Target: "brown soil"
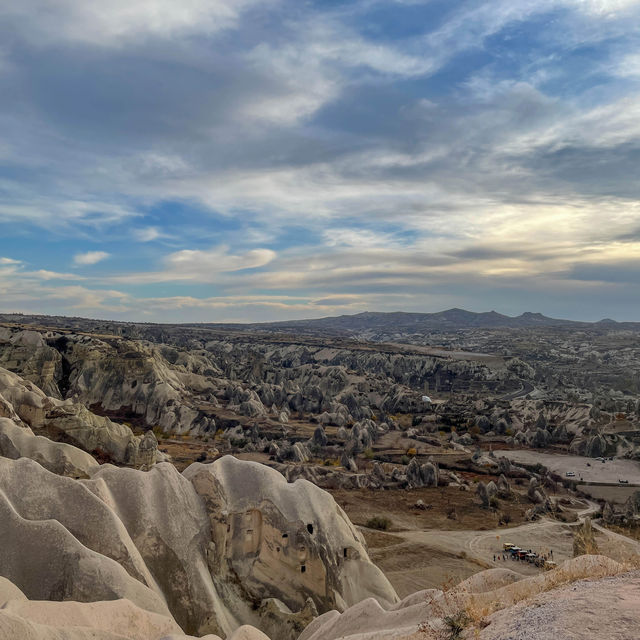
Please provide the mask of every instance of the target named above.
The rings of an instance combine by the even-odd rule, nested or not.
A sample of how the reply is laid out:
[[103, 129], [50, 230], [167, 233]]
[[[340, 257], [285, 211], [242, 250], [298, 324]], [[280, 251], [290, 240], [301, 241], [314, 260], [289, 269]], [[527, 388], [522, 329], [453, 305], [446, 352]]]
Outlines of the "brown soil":
[[[392, 523], [390, 531], [443, 529], [448, 530], [481, 530], [497, 528], [500, 513], [509, 513], [511, 517], [510, 527], [525, 522], [525, 511], [530, 505], [516, 496], [511, 501], [501, 500], [499, 509], [495, 512], [489, 509], [483, 509], [473, 493], [453, 487], [440, 487], [409, 490], [386, 490], [382, 491], [358, 490], [336, 490], [330, 491], [336, 500], [355, 524], [365, 526], [373, 514], [389, 518]], [[418, 500], [422, 500], [427, 508], [424, 510], [416, 509], [415, 505]], [[449, 517], [455, 513], [455, 519]]]
[[361, 528], [361, 532], [363, 535], [369, 549], [382, 549], [391, 546], [402, 544], [403, 540], [395, 535], [373, 530], [371, 529]]
[[177, 470], [181, 472], [204, 454], [207, 456], [204, 462], [211, 462], [216, 458], [218, 453], [214, 444], [190, 439], [182, 439], [178, 436], [174, 438], [159, 439], [158, 447], [161, 451], [169, 454]]

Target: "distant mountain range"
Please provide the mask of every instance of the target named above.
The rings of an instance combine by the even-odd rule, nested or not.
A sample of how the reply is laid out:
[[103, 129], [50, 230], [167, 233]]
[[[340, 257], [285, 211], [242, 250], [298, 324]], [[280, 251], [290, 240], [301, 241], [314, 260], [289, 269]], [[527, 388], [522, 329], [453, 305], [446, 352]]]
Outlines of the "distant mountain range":
[[54, 327], [110, 331], [110, 326], [119, 334], [126, 328], [161, 327], [248, 331], [264, 331], [282, 333], [370, 338], [375, 340], [383, 336], [459, 331], [473, 329], [521, 329], [544, 328], [595, 330], [607, 331], [614, 330], [627, 330], [640, 331], [640, 322], [617, 322], [608, 318], [594, 323], [551, 318], [539, 313], [526, 312], [514, 317], [498, 313], [494, 311], [477, 313], [457, 308], [434, 313], [382, 312], [368, 312], [315, 319], [296, 320], [262, 323], [193, 323], [169, 324], [105, 321], [71, 317], [13, 314], [0, 314], [0, 322], [14, 322]]
[[477, 328], [491, 329], [496, 328], [527, 328], [546, 327], [594, 329], [602, 328], [608, 330], [614, 328], [640, 330], [640, 323], [619, 323], [609, 318], [593, 323], [551, 318], [539, 313], [527, 312], [514, 317], [498, 313], [494, 311], [478, 313], [456, 308], [433, 313], [382, 312], [363, 312], [358, 314], [316, 319], [286, 321], [267, 323], [257, 323], [246, 325], [222, 325], [222, 326], [284, 332], [302, 332], [350, 335], [368, 333], [424, 333], [444, 331], [453, 331]]

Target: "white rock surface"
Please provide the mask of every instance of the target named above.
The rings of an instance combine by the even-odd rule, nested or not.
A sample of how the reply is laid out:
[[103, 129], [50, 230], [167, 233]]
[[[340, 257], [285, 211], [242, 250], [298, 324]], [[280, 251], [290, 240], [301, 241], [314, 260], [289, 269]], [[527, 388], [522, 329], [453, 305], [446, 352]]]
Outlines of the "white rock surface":
[[89, 477], [92, 470], [99, 466], [95, 459], [87, 453], [69, 444], [55, 442], [43, 436], [36, 436], [29, 427], [19, 427], [14, 421], [7, 418], [0, 418], [0, 456], [15, 459], [25, 457], [34, 460], [51, 472], [72, 477]]
[[[258, 464], [226, 457], [208, 465], [194, 464], [182, 475], [171, 464], [160, 463], [147, 472], [105, 465], [91, 471], [91, 479], [76, 480], [51, 473], [32, 460], [0, 458], [0, 571], [31, 600], [94, 602], [126, 599], [142, 610], [174, 619], [184, 634], [229, 636], [244, 623], [273, 630], [281, 620], [285, 630], [277, 640], [294, 639], [317, 611], [344, 609], [364, 597], [374, 596], [387, 607], [398, 601], [396, 594], [384, 576], [369, 560], [360, 535], [330, 495], [305, 480], [289, 484], [278, 472]], [[255, 608], [255, 603], [271, 601], [269, 606]]]

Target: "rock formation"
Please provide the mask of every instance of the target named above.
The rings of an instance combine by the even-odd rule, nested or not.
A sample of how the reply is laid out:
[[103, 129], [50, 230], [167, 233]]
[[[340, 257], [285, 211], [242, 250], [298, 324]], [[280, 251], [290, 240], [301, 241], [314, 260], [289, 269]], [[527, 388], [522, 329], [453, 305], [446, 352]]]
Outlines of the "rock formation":
[[[442, 619], [472, 607], [517, 623], [519, 616], [513, 613], [514, 605], [524, 599], [537, 597], [564, 584], [588, 577], [598, 578], [620, 574], [625, 568], [611, 559], [601, 556], [582, 556], [569, 561], [559, 569], [524, 579], [508, 569], [492, 569], [476, 574], [445, 593], [437, 589], [414, 593], [394, 606], [386, 608], [370, 598], [341, 613], [334, 611], [319, 617], [307, 627], [298, 640], [410, 640], [426, 637], [449, 637]], [[492, 625], [487, 626], [482, 620], [468, 622], [468, 634], [462, 637], [507, 640], [522, 638], [541, 640], [552, 637], [552, 623], [547, 620], [538, 620], [538, 626], [499, 635], [493, 635]], [[640, 621], [637, 609], [610, 601], [626, 632], [636, 629]], [[636, 571], [634, 597], [640, 596], [640, 581]], [[594, 637], [586, 628], [583, 634], [572, 636], [583, 640]], [[580, 622], [574, 621], [572, 628], [581, 628]], [[603, 617], [601, 609], [594, 614]], [[610, 581], [604, 580], [602, 587]], [[540, 630], [541, 635], [533, 635]], [[606, 624], [599, 627], [605, 630]]]
[[[182, 475], [169, 463], [158, 464], [146, 472], [104, 465], [91, 471], [91, 480], [75, 480], [54, 475], [32, 460], [0, 458], [0, 535], [5, 542], [0, 547], [0, 571], [31, 600], [111, 601], [126, 598], [142, 610], [173, 618], [185, 633], [227, 635], [244, 622], [267, 628], [270, 623], [260, 620], [263, 612], [272, 621], [275, 614], [286, 617], [291, 634], [308, 619], [309, 606], [321, 612], [334, 608], [342, 610], [369, 596], [390, 607], [398, 598], [383, 574], [369, 560], [362, 538], [330, 495], [305, 480], [290, 484], [276, 471], [262, 465], [224, 457], [209, 465], [195, 463]], [[255, 609], [253, 603], [276, 599], [277, 603]]]
[[13, 421], [7, 418], [0, 418], [0, 456], [11, 459], [28, 458], [36, 461], [46, 469], [57, 474], [78, 478], [87, 478], [98, 465], [95, 459], [87, 453], [66, 443], [57, 443], [43, 436], [36, 436], [29, 427], [20, 427]]
[[[24, 437], [18, 439], [19, 434], [4, 422], [5, 444], [11, 439], [15, 446], [20, 439], [22, 446], [38, 447], [42, 456], [39, 460], [51, 460], [44, 466], [51, 470], [66, 468], [60, 456], [69, 458], [69, 450], [62, 447], [52, 447], [41, 440], [25, 438], [36, 430], [54, 440], [60, 440], [80, 448], [89, 453], [94, 453], [119, 464], [135, 466], [149, 466], [155, 463], [157, 456], [157, 441], [151, 431], [144, 436], [135, 436], [129, 427], [113, 422], [107, 418], [95, 415], [82, 405], [49, 397], [33, 384], [4, 369], [0, 369], [0, 414], [12, 420], [14, 425], [30, 427]], [[88, 460], [75, 454], [75, 463], [84, 472], [76, 473], [70, 468], [66, 471], [55, 471], [72, 475], [86, 475]]]

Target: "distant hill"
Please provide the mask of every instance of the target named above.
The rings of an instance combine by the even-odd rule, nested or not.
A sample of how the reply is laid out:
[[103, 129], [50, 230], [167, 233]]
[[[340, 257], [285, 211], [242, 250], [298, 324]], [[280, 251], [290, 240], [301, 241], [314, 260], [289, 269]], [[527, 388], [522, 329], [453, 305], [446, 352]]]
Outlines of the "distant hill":
[[492, 311], [479, 313], [456, 308], [443, 311], [434, 313], [385, 312], [364, 312], [356, 314], [322, 318], [261, 323], [181, 323], [167, 324], [96, 320], [74, 317], [14, 314], [0, 314], [0, 322], [15, 322], [23, 324], [113, 333], [121, 335], [135, 335], [145, 331], [175, 331], [180, 329], [254, 331], [300, 334], [312, 336], [330, 336], [374, 340], [394, 340], [396, 336], [482, 329], [529, 329], [540, 328], [577, 329], [604, 332], [619, 330], [640, 331], [640, 322], [620, 322], [607, 318], [593, 323], [551, 318], [540, 313], [526, 312], [518, 316], [509, 316]]
[[621, 323], [608, 319], [595, 323], [583, 322], [551, 318], [539, 313], [527, 312], [513, 317], [492, 311], [479, 313], [457, 308], [453, 308], [445, 311], [433, 313], [383, 312], [363, 312], [358, 314], [324, 318], [243, 325], [222, 325], [230, 327], [283, 332], [304, 332], [348, 335], [390, 333], [424, 333], [482, 328], [488, 329], [499, 328], [509, 328], [518, 329], [542, 327], [612, 329], [617, 328], [640, 329], [640, 323]]

